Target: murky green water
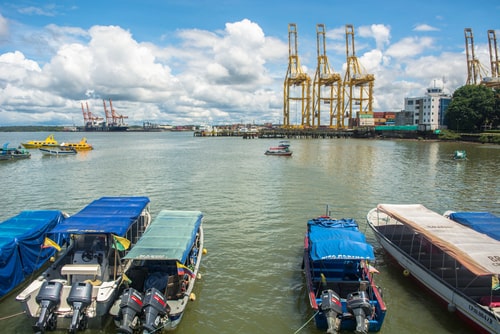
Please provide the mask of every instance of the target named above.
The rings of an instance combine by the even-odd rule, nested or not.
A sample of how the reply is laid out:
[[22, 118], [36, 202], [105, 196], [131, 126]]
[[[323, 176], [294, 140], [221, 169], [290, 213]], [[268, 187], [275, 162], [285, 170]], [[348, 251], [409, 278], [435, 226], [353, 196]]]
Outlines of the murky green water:
[[[307, 219], [323, 214], [327, 204], [335, 217], [355, 217], [371, 242], [375, 242], [373, 235], [366, 227], [365, 214], [379, 203], [420, 203], [438, 212], [449, 210], [483, 210], [500, 214], [500, 146], [454, 143], [341, 139], [309, 139], [291, 140], [293, 157], [264, 156], [264, 151], [277, 141], [265, 139], [217, 138], [194, 138], [191, 133], [156, 133], [55, 133], [58, 141], [78, 141], [84, 134], [96, 150], [71, 157], [47, 158], [35, 150], [30, 160], [0, 164], [2, 183], [0, 217], [1, 222], [25, 209], [59, 209], [73, 214], [93, 200], [102, 196], [137, 195], [150, 197], [153, 216], [161, 209], [200, 210], [205, 213], [205, 246], [209, 253], [204, 257], [201, 270], [203, 277], [195, 289], [198, 298], [190, 304], [177, 333], [273, 333], [294, 333], [311, 318], [301, 270], [302, 243]], [[386, 260], [383, 250], [377, 249], [378, 284], [383, 287], [388, 313], [381, 333], [471, 333], [459, 320], [445, 310]], [[23, 314], [0, 320], [8, 332], [31, 333], [31, 328]], [[44, 139], [47, 133], [0, 133], [0, 144], [8, 141], [13, 145], [33, 139]], [[0, 303], [0, 317], [14, 315], [21, 311], [11, 295]], [[469, 161], [453, 161], [450, 156], [457, 149], [466, 149]], [[297, 333], [319, 333], [311, 322]], [[100, 330], [85, 333], [113, 333], [113, 326]]]

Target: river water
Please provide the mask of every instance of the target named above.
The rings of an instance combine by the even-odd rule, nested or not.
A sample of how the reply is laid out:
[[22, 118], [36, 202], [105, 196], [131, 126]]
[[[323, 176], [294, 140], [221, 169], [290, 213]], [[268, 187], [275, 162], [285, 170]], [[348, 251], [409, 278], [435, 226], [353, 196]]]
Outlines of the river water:
[[[85, 134], [95, 150], [68, 157], [44, 157], [35, 149], [30, 160], [1, 163], [0, 222], [24, 210], [57, 209], [73, 214], [95, 199], [105, 196], [148, 196], [151, 200], [152, 216], [162, 209], [183, 210], [200, 210], [204, 213], [205, 245], [208, 253], [203, 259], [201, 268], [202, 278], [195, 288], [197, 299], [189, 305], [183, 321], [176, 332], [180, 334], [263, 333], [278, 334], [319, 333], [312, 322], [301, 269], [303, 239], [307, 220], [325, 213], [327, 204], [336, 218], [355, 218], [376, 248], [378, 276], [377, 281], [382, 288], [388, 311], [381, 333], [472, 333], [454, 315], [450, 314], [390, 263], [365, 222], [366, 213], [379, 203], [419, 203], [441, 213], [447, 210], [473, 210], [490, 211], [500, 216], [500, 146], [465, 143], [348, 139], [291, 139], [292, 157], [265, 156], [263, 152], [277, 141], [269, 139], [245, 139], [230, 137], [199, 138], [188, 132], [139, 132], [135, 133], [55, 133], [56, 140], [76, 142]], [[9, 332], [33, 333], [15, 298], [15, 294], [0, 302], [1, 326]], [[30, 140], [43, 140], [49, 133], [0, 133], [0, 144], [8, 141], [13, 145]], [[468, 161], [454, 161], [450, 157], [456, 149], [467, 150]], [[86, 331], [86, 333], [114, 333], [111, 325], [99, 331]]]

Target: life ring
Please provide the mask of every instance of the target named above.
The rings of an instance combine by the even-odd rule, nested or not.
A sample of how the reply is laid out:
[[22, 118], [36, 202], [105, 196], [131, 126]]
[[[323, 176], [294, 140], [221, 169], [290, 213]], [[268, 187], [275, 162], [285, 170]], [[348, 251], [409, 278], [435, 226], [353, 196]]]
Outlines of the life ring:
[[403, 271], [403, 275], [406, 277], [408, 277], [410, 275], [410, 271], [406, 269]]

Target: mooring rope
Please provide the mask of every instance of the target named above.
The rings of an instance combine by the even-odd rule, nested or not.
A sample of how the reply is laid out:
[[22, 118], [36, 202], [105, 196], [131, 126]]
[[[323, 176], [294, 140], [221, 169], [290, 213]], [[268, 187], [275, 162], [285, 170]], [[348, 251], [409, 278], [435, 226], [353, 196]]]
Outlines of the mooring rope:
[[318, 310], [311, 318], [298, 329], [293, 333], [296, 334], [302, 330], [307, 324], [313, 320], [315, 316], [320, 312]]
[[22, 311], [24, 312], [20, 312], [9, 316], [3, 317], [0, 318], [0, 321], [6, 320], [10, 318], [24, 314], [26, 312]]

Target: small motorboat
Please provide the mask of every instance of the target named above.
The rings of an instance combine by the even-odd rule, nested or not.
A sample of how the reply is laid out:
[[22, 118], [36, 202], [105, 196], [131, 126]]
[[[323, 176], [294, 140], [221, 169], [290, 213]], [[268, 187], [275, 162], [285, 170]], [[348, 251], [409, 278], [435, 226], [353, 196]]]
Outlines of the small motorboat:
[[61, 156], [74, 155], [78, 154], [76, 149], [72, 147], [64, 146], [58, 145], [60, 146], [49, 147], [45, 147], [39, 148], [40, 152], [45, 156]]
[[125, 287], [109, 312], [114, 318], [118, 333], [161, 333], [175, 329], [179, 324], [187, 305], [195, 299], [193, 288], [197, 279], [201, 277], [199, 271], [202, 255], [206, 252], [203, 248], [203, 230], [202, 226], [203, 214], [199, 211], [184, 211], [162, 210], [159, 214], [151, 223], [137, 243], [124, 258], [128, 262], [125, 266]]
[[22, 146], [27, 149], [39, 148], [47, 146], [57, 146], [58, 142], [54, 139], [54, 137], [52, 133], [51, 135], [47, 136], [45, 140], [41, 141], [32, 140], [27, 142], [21, 143]]
[[456, 160], [466, 160], [467, 158], [467, 156], [466, 151], [462, 150], [456, 150], [453, 155], [453, 159]]
[[9, 143], [5, 143], [1, 149], [0, 147], [0, 161], [5, 160], [13, 160], [26, 159], [31, 157], [31, 153], [25, 149], [20, 147], [16, 148], [8, 147]]
[[265, 155], [269, 155], [286, 156], [291, 156], [293, 152], [293, 151], [290, 150], [290, 142], [288, 141], [280, 141], [278, 145], [279, 146], [271, 147], [265, 151]]
[[307, 229], [304, 241], [304, 248], [303, 267], [310, 304], [317, 328], [328, 333], [336, 333], [347, 331], [358, 333], [378, 332], [381, 328], [386, 314], [386, 307], [382, 297], [382, 290], [374, 283], [374, 274], [379, 272], [368, 262], [376, 260], [372, 245], [368, 243], [364, 234], [359, 230], [357, 222], [351, 218], [337, 219], [331, 218], [327, 211], [327, 215], [312, 219], [307, 222]]
[[88, 140], [84, 137], [78, 143], [66, 142], [61, 143], [60, 147], [68, 147], [73, 148], [78, 151], [80, 151], [93, 150], [93, 146], [86, 141]]

